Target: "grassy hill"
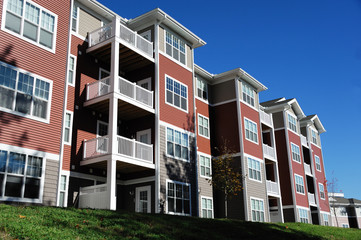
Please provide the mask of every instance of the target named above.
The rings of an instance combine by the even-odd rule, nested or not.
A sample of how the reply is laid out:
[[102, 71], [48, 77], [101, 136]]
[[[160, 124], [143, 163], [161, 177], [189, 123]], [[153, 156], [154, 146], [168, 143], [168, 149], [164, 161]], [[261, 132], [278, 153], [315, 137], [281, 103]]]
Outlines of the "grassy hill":
[[273, 224], [275, 223], [259, 223], [221, 219], [203, 219], [192, 217], [185, 217], [164, 215], [148, 214], [141, 214], [126, 212], [117, 212], [102, 210], [76, 209], [72, 208], [65, 209], [50, 207], [34, 207], [12, 206], [0, 204], [0, 238], [5, 239], [106, 239], [209, 239], [330, 239], [361, 239], [361, 230], [319, 226], [307, 224], [295, 223]]

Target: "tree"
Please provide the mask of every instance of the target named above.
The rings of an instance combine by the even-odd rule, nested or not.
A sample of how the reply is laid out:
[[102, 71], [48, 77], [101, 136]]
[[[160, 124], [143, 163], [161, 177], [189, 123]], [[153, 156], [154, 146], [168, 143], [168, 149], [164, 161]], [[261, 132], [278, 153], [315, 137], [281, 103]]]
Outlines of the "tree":
[[212, 160], [212, 177], [209, 181], [212, 186], [216, 189], [224, 193], [225, 213], [225, 217], [228, 217], [227, 209], [228, 201], [232, 196], [236, 196], [243, 189], [242, 184], [242, 178], [241, 169], [236, 167], [233, 156], [234, 152], [229, 146], [229, 141], [223, 139], [223, 143], [220, 149], [216, 148], [217, 151], [219, 151], [220, 155]]
[[[332, 172], [332, 177], [330, 181], [326, 180], [327, 187], [327, 191], [330, 191], [329, 200], [330, 206], [334, 215], [336, 222], [338, 228], [339, 226], [337, 215], [337, 211], [335, 196], [334, 196], [335, 194], [338, 190], [338, 184], [337, 186], [338, 179], [334, 177], [334, 172]], [[325, 193], [328, 194], [328, 193], [329, 192]]]

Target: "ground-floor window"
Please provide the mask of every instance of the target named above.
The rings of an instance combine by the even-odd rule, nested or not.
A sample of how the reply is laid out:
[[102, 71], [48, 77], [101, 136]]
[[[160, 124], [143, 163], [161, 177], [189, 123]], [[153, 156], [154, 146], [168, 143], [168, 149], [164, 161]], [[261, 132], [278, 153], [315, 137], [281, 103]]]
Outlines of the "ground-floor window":
[[299, 214], [300, 222], [304, 223], [308, 223], [308, 211], [305, 209], [303, 209], [299, 208]]
[[264, 222], [265, 221], [264, 206], [264, 201], [260, 199], [255, 199], [251, 198], [251, 205], [252, 217], [252, 221]]
[[213, 218], [213, 199], [208, 197], [201, 197], [201, 201], [202, 217], [205, 218]]
[[323, 218], [324, 224], [325, 226], [329, 226], [329, 215], [327, 214], [323, 214]]
[[41, 185], [43, 165], [43, 157], [34, 156], [5, 150], [0, 150], [0, 198], [7, 199], [40, 199]]
[[67, 176], [65, 175], [61, 175], [60, 184], [59, 201], [59, 207], [66, 207], [66, 190]]
[[347, 224], [342, 224], [342, 227], [345, 228], [349, 228], [349, 225]]
[[167, 184], [167, 212], [170, 213], [184, 215], [190, 215], [190, 207], [191, 209], [190, 202], [190, 184], [183, 183], [179, 182], [168, 181]]

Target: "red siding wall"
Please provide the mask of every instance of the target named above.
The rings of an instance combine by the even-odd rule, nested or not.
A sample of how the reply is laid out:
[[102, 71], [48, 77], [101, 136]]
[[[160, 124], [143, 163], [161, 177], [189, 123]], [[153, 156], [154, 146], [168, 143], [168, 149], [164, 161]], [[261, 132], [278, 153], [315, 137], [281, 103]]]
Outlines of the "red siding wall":
[[[62, 121], [63, 117], [63, 107], [64, 87], [66, 76], [66, 65], [70, 7], [70, 1], [64, 1], [61, 5], [58, 1], [34, 0], [34, 2], [42, 6], [52, 12], [58, 15], [56, 46], [56, 50], [55, 54], [43, 49], [20, 38], [0, 30], [0, 60], [7, 63], [53, 81], [50, 117], [50, 124], [43, 123], [38, 121], [16, 116], [8, 113], [0, 112], [1, 125], [0, 142], [3, 143], [52, 153], [59, 154]], [[2, 18], [3, 1], [0, 1], [0, 22]]]
[[[197, 116], [196, 114], [197, 128], [197, 143], [198, 151], [208, 154], [211, 154], [211, 150], [210, 139], [208, 139], [202, 136], [198, 135], [198, 114], [200, 114], [204, 116], [209, 118], [209, 105], [204, 102], [197, 99], [196, 100], [196, 110]], [[211, 134], [210, 137], [212, 137]]]

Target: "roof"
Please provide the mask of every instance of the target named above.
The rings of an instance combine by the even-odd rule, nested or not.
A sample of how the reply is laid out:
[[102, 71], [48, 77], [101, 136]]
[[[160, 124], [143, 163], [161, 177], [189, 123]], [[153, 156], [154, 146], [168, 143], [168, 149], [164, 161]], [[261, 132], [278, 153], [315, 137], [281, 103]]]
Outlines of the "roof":
[[260, 105], [270, 112], [273, 110], [275, 111], [281, 108], [290, 107], [292, 107], [296, 114], [299, 120], [305, 117], [307, 117], [306, 116], [301, 108], [299, 104], [295, 98], [289, 99], [282, 98], [278, 98], [278, 99], [271, 100], [266, 102], [262, 102]]
[[174, 19], [169, 15], [159, 8], [155, 8], [157, 9], [152, 10], [133, 19], [128, 19], [127, 23], [131, 28], [136, 29], [142, 26], [146, 25], [150, 23], [154, 23], [155, 20], [164, 25], [168, 27], [191, 44], [192, 48], [196, 48], [202, 46], [203, 46], [207, 43], [204, 41], [184, 26]]
[[102, 4], [95, 0], [77, 0], [77, 1], [103, 17], [110, 21], [116, 16], [118, 16], [124, 24], [125, 20], [125, 19], [121, 17], [117, 14]]
[[300, 120], [301, 123], [306, 123], [306, 124], [310, 122], [315, 125], [315, 126], [319, 133], [321, 133], [326, 132], [326, 131], [321, 122], [319, 118], [316, 114], [312, 114], [314, 115], [310, 115]]
[[344, 195], [340, 195], [337, 193], [331, 193], [331, 192], [327, 195], [329, 195], [329, 201], [333, 203], [333, 204], [340, 205], [348, 206], [353, 205], [360, 205], [361, 207], [361, 200], [353, 198], [347, 198], [341, 197]]

